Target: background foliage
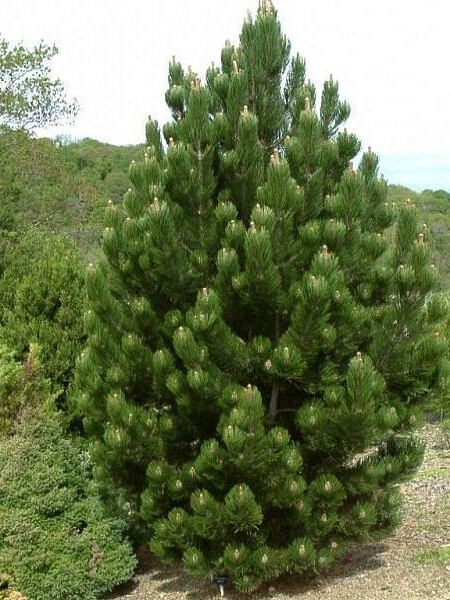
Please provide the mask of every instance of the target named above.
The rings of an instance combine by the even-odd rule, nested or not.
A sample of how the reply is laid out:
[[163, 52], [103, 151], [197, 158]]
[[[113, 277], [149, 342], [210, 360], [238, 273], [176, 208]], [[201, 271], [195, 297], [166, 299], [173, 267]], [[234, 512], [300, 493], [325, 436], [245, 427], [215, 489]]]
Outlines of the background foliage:
[[17, 354], [9, 349], [5, 344], [1, 342], [0, 347], [0, 437], [13, 433], [21, 423], [37, 418], [46, 413], [54, 413], [54, 404], [55, 398], [50, 380], [43, 375], [38, 346], [31, 343], [28, 354], [18, 361]]
[[0, 335], [10, 349], [15, 351], [20, 360], [29, 352], [30, 344], [39, 344], [43, 376], [50, 381], [55, 392], [63, 397], [70, 382], [74, 364], [84, 338], [82, 319], [85, 294], [80, 256], [73, 242], [54, 234], [44, 236], [40, 231], [23, 236], [10, 254], [3, 276], [0, 280]]

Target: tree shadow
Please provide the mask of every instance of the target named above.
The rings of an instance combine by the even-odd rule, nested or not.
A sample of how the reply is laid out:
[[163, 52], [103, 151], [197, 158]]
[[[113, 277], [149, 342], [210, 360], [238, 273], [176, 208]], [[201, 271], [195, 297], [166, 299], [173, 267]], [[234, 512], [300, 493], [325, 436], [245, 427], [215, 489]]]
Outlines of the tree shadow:
[[[273, 581], [263, 585], [252, 598], [259, 599], [268, 599], [272, 597], [271, 587], [275, 588], [277, 594], [282, 592], [285, 597], [296, 597], [309, 591], [325, 589], [335, 581], [341, 578], [346, 578], [373, 571], [385, 565], [383, 556], [390, 547], [384, 542], [374, 542], [365, 544], [352, 544], [345, 555], [340, 558], [326, 574], [314, 576], [310, 575], [284, 575]], [[154, 595], [159, 594], [163, 599], [165, 594], [184, 593], [187, 600], [195, 600], [199, 598], [219, 598], [218, 590], [212, 582], [193, 578], [185, 573], [182, 568], [163, 565], [160, 561], [150, 554], [147, 549], [143, 548], [138, 553], [139, 567], [133, 580], [116, 588], [113, 594], [106, 597], [110, 600], [118, 600], [123, 597], [135, 593], [141, 579], [144, 579], [151, 588]], [[228, 589], [225, 598], [238, 600], [249, 597]]]

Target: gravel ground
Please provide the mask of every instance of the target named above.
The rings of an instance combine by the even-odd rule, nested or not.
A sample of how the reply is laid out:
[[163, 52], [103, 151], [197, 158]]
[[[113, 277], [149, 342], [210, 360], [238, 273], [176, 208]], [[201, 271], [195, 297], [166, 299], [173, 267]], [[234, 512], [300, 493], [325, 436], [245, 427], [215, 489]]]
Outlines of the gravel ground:
[[[327, 575], [308, 580], [286, 576], [263, 588], [252, 597], [259, 600], [265, 599], [352, 600], [424, 600], [430, 598], [441, 600], [450, 600], [450, 444], [443, 445], [439, 426], [429, 424], [421, 430], [421, 437], [427, 441], [426, 455], [421, 468], [414, 479], [402, 485], [404, 501], [404, 522], [392, 537], [379, 542], [351, 547], [346, 556], [339, 561]], [[109, 600], [152, 600], [156, 599], [177, 600], [211, 600], [219, 597], [215, 588], [208, 582], [199, 582], [188, 577], [179, 569], [163, 567], [152, 557], [143, 554], [140, 569], [134, 580], [111, 595]], [[448, 562], [427, 561], [417, 564], [417, 556], [430, 548], [445, 550]], [[226, 598], [240, 599], [239, 594], [229, 593]]]

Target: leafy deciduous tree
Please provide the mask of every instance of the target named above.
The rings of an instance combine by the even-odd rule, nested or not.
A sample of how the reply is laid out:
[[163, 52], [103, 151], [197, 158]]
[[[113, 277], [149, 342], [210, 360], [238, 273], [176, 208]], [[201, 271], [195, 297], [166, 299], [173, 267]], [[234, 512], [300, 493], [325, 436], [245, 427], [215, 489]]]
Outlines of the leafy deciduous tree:
[[4, 38], [0, 38], [0, 123], [15, 128], [22, 128], [31, 130], [50, 124], [56, 124], [68, 118], [73, 118], [77, 111], [77, 105], [75, 101], [69, 101], [66, 97], [64, 86], [61, 80], [52, 78], [50, 61], [58, 52], [57, 47], [48, 45], [41, 41], [35, 48], [29, 49], [21, 43], [13, 46]]

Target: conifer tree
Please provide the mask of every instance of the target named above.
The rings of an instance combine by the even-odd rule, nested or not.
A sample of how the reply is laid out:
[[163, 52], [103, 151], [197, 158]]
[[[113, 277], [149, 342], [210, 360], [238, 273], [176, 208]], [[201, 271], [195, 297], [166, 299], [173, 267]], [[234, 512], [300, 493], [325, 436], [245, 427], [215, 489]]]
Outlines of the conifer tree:
[[298, 55], [292, 56], [271, 1], [264, 1], [244, 22], [238, 47], [226, 41], [219, 66], [210, 65], [204, 83], [190, 67], [186, 73], [175, 57], [170, 64], [166, 98], [173, 119], [162, 128], [167, 147], [163, 145], [158, 124], [150, 118], [145, 129], [148, 148], [142, 161], [130, 164], [131, 185], [121, 205], [108, 204], [108, 223], [103, 240], [104, 260], [88, 267], [87, 280], [90, 308], [85, 318], [89, 343], [79, 361], [77, 405], [91, 439], [96, 475], [106, 496], [130, 516], [136, 535], [149, 541], [152, 551], [165, 561], [180, 561], [194, 575], [213, 575], [222, 586], [229, 580], [240, 590], [249, 591], [284, 572], [315, 572], [328, 567], [345, 549], [347, 542], [389, 532], [399, 521], [399, 500], [396, 484], [420, 465], [424, 447], [413, 435], [429, 399], [446, 385], [448, 366], [444, 356], [448, 346], [440, 327], [446, 308], [433, 292], [438, 277], [431, 262], [428, 229], [419, 227], [412, 205], [396, 206], [386, 201], [387, 183], [378, 176], [378, 157], [369, 148], [355, 170], [351, 162], [361, 149], [359, 138], [342, 128], [350, 113], [349, 105], [340, 99], [338, 83], [330, 76], [319, 97], [313, 84], [305, 78], [305, 61]]

